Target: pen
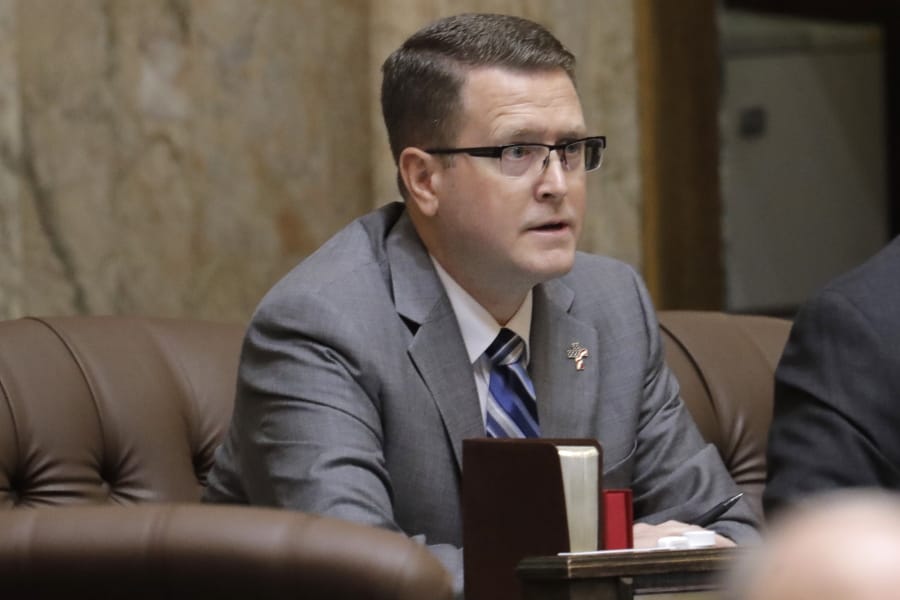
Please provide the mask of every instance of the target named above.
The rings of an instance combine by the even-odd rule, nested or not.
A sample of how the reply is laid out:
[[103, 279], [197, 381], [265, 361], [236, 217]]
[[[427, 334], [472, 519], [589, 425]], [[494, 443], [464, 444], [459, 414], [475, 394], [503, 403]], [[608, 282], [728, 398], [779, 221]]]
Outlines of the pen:
[[721, 502], [706, 512], [689, 521], [689, 523], [704, 527], [712, 523], [738, 502], [743, 495], [743, 491]]

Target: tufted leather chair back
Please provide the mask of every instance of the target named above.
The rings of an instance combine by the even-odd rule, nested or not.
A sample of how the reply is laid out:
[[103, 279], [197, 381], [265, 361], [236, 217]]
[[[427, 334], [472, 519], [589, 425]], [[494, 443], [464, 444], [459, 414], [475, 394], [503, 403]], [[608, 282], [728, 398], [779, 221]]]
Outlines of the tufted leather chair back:
[[[4, 597], [203, 598], [361, 598], [386, 599], [450, 598], [450, 578], [429, 551], [400, 534], [291, 511], [197, 504], [217, 445], [230, 419], [243, 326], [193, 321], [111, 317], [71, 317], [0, 322], [0, 508], [34, 507], [38, 510], [0, 510], [0, 577]], [[667, 360], [681, 383], [682, 395], [705, 437], [717, 446], [729, 469], [757, 507], [765, 478], [765, 446], [771, 413], [774, 368], [788, 335], [788, 321], [711, 313], [665, 312], [660, 314]], [[126, 507], [103, 504], [140, 504]]]
[[766, 447], [771, 420], [774, 388], [774, 372], [788, 336], [791, 324], [787, 320], [758, 316], [732, 315], [716, 312], [662, 311], [659, 315], [667, 362], [679, 381], [682, 397], [705, 439], [716, 446], [727, 468], [750, 502], [762, 522], [761, 498], [766, 478]]
[[213, 462], [213, 451], [223, 435], [231, 415], [236, 372], [243, 327], [188, 320], [106, 317], [70, 317], [0, 321], [0, 508], [77, 504], [199, 501], [205, 477]]
[[[68, 317], [0, 322], [0, 508], [46, 505], [198, 501], [217, 445], [226, 431], [232, 410], [235, 378], [243, 327], [188, 320], [111, 317]], [[680, 383], [683, 397], [705, 438], [717, 447], [727, 467], [758, 510], [765, 479], [765, 449], [772, 408], [774, 371], [791, 326], [786, 320], [711, 312], [663, 311], [659, 314], [667, 361]]]

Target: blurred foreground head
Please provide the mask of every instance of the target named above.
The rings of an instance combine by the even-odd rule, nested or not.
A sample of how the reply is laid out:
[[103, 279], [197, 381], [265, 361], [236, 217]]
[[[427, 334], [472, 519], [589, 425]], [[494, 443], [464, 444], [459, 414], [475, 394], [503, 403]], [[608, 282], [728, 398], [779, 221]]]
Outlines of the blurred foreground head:
[[873, 490], [862, 491], [857, 490], [833, 493], [817, 497], [782, 514], [771, 526], [764, 545], [754, 550], [748, 560], [738, 566], [733, 583], [733, 598], [740, 600], [875, 600], [900, 599], [900, 496]]

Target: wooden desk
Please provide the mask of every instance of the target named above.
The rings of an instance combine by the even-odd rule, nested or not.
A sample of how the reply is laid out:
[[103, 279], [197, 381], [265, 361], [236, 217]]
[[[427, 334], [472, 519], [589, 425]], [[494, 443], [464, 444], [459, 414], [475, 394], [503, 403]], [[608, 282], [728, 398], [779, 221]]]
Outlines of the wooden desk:
[[524, 600], [631, 600], [638, 597], [653, 600], [677, 599], [682, 600], [716, 599], [720, 597], [717, 591], [721, 586], [721, 575], [743, 551], [739, 548], [710, 548], [706, 549], [610, 552], [591, 554], [526, 558], [517, 566], [517, 573], [522, 583]]

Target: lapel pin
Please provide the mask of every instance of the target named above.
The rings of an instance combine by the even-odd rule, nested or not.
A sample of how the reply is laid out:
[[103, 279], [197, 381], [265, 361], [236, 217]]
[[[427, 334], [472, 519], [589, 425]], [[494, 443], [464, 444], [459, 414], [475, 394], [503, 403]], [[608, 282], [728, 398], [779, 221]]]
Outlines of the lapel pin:
[[588, 349], [583, 346], [578, 342], [573, 342], [568, 348], [566, 354], [567, 358], [572, 359], [574, 362], [576, 370], [580, 371], [584, 370], [584, 359], [590, 355]]

